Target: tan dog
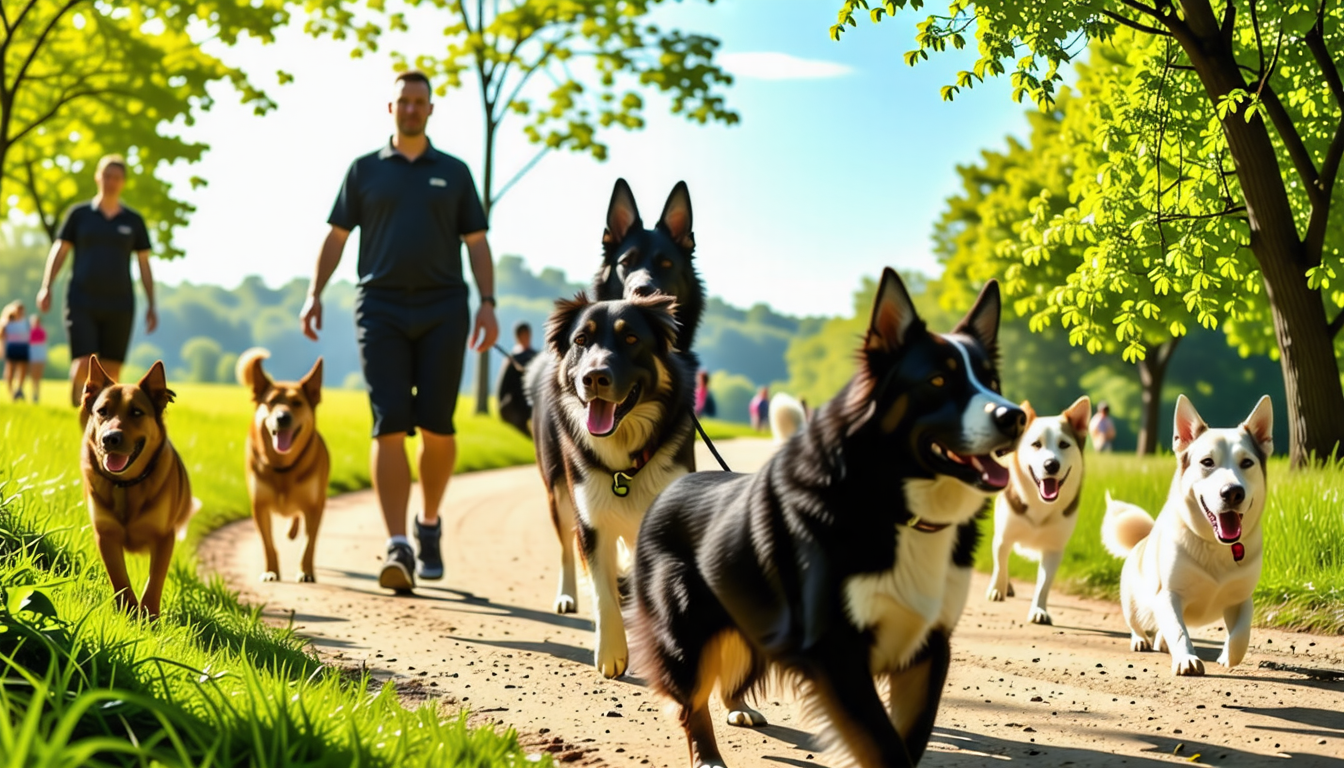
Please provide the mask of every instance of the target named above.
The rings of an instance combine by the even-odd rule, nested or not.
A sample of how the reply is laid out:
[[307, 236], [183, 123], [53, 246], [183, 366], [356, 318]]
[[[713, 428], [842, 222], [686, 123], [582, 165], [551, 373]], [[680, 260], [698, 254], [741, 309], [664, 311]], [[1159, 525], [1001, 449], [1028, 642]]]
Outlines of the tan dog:
[[1209, 625], [1222, 618], [1229, 633], [1218, 663], [1229, 668], [1240, 664], [1248, 647], [1253, 610], [1252, 597], [1262, 568], [1263, 535], [1260, 523], [1268, 491], [1265, 462], [1272, 453], [1272, 408], [1269, 396], [1262, 397], [1246, 420], [1234, 428], [1210, 429], [1184, 395], [1177, 397], [1174, 445], [1178, 466], [1167, 499], [1156, 520], [1135, 505], [1107, 498], [1108, 507], [1101, 531], [1103, 543], [1115, 556], [1126, 558], [1121, 577], [1121, 603], [1134, 651], [1164, 650], [1170, 653], [1174, 675], [1204, 675], [1204, 663], [1197, 656], [1187, 628]]
[[265, 349], [253, 348], [242, 353], [237, 363], [236, 374], [239, 383], [251, 389], [256, 407], [247, 442], [245, 468], [253, 517], [265, 547], [266, 569], [261, 576], [262, 582], [279, 580], [278, 555], [273, 542], [272, 515], [292, 517], [288, 538], [297, 538], [301, 518], [304, 524], [306, 543], [297, 582], [315, 582], [315, 541], [325, 507], [330, 464], [328, 450], [317, 428], [315, 410], [321, 399], [323, 361], [320, 356], [310, 371], [298, 382], [273, 382], [263, 369], [262, 361], [270, 355]]
[[[164, 409], [175, 397], [167, 387], [163, 363], [157, 361], [136, 385], [116, 384], [92, 356], [84, 389], [80, 417], [85, 436], [81, 454], [81, 467], [96, 543], [106, 568], [119, 606], [130, 612], [141, 610], [155, 618], [161, 611], [161, 598], [175, 542], [185, 534], [186, 525], [195, 507], [186, 470], [168, 438], [163, 420]], [[124, 552], [149, 552], [151, 562], [149, 580], [138, 601], [129, 581]]]

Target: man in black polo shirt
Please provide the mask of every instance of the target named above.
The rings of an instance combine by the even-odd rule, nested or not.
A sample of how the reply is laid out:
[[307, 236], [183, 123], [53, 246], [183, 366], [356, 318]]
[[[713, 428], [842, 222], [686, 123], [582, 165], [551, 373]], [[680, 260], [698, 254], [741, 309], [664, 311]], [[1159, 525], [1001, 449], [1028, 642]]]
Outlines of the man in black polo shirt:
[[149, 261], [151, 245], [144, 218], [119, 200], [126, 178], [126, 163], [120, 155], [108, 155], [100, 159], [95, 172], [98, 193], [91, 201], [77, 204], [68, 211], [49, 254], [41, 287], [36, 300], [40, 313], [51, 310], [51, 286], [71, 250], [75, 251], [66, 304], [65, 319], [71, 354], [71, 399], [76, 408], [81, 402], [91, 354], [97, 354], [101, 365], [112, 378], [117, 378], [128, 349], [134, 320], [135, 302], [130, 267], [131, 254], [135, 252], [148, 306], [145, 317], [147, 334], [157, 327], [153, 279]]
[[[378, 583], [385, 588], [404, 592], [413, 588], [416, 578], [443, 578], [438, 510], [452, 473], [456, 454], [453, 419], [468, 338], [468, 290], [462, 274], [461, 243], [466, 243], [481, 302], [470, 336], [475, 351], [491, 348], [498, 334], [494, 310], [492, 258], [486, 236], [487, 222], [469, 170], [462, 161], [432, 147], [424, 131], [432, 111], [430, 82], [424, 74], [412, 71], [398, 75], [389, 112], [395, 117], [395, 132], [387, 146], [357, 159], [350, 167], [328, 221], [331, 227], [320, 253], [309, 295], [301, 314], [303, 332], [314, 341], [321, 326], [321, 293], [336, 267], [351, 229], [361, 227], [355, 314], [360, 355], [374, 419], [370, 472], [389, 535], [388, 550]], [[415, 520], [419, 563], [405, 534], [411, 480], [404, 442], [418, 427], [422, 436], [419, 464], [424, 513]]]

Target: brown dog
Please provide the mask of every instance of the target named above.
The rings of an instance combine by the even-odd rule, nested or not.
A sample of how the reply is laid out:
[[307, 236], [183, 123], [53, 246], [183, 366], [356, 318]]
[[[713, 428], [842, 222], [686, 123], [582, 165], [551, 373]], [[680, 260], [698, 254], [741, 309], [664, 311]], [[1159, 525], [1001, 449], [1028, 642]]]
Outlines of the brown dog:
[[[96, 541], [119, 605], [128, 611], [142, 610], [153, 618], [157, 616], [176, 538], [181, 538], [195, 506], [186, 469], [168, 438], [162, 412], [175, 396], [167, 387], [163, 363], [157, 361], [136, 385], [116, 384], [92, 356], [81, 405], [81, 421], [85, 436], [81, 456], [81, 468]], [[148, 582], [138, 601], [129, 582], [124, 551], [148, 552], [151, 560]]]
[[325, 507], [329, 470], [329, 456], [326, 446], [317, 429], [315, 410], [321, 399], [323, 360], [319, 357], [311, 370], [298, 382], [273, 382], [263, 369], [262, 361], [270, 355], [265, 349], [253, 348], [243, 353], [238, 360], [236, 371], [238, 382], [251, 389], [256, 408], [246, 447], [246, 474], [253, 516], [265, 547], [266, 569], [261, 576], [262, 582], [279, 580], [278, 556], [273, 541], [271, 515], [293, 517], [288, 538], [297, 538], [301, 517], [305, 526], [306, 544], [297, 582], [315, 582], [315, 541]]

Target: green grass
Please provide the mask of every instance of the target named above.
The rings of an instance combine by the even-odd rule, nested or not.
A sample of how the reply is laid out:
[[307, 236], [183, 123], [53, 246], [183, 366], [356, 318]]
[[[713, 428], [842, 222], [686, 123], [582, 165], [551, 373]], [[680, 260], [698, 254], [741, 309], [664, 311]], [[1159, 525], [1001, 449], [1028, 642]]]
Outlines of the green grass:
[[[293, 632], [266, 626], [258, 608], [241, 605], [219, 579], [197, 576], [192, 546], [179, 546], [165, 595], [163, 617], [153, 624], [115, 611], [105, 573], [93, 545], [78, 472], [79, 428], [71, 408], [0, 405], [0, 712], [0, 752], [12, 766], [132, 765], [371, 765], [514, 766], [527, 760], [512, 733], [468, 729], [462, 717], [445, 718], [436, 708], [404, 709], [393, 688], [350, 679], [320, 663]], [[189, 527], [192, 543], [219, 524], [248, 514], [242, 479], [243, 445], [251, 408], [238, 387], [177, 385], [178, 401], [169, 408], [168, 430], [190, 470], [194, 493], [205, 505]], [[366, 399], [361, 393], [330, 391], [319, 411], [319, 422], [332, 452], [332, 491], [366, 487], [369, 423]], [[531, 461], [531, 443], [494, 418], [466, 415], [466, 402], [456, 421], [461, 435], [458, 468], [476, 469]], [[141, 585], [148, 569], [144, 557], [131, 558], [132, 576]]]
[[[1338, 634], [1344, 631], [1344, 460], [1331, 466], [1290, 472], [1285, 458], [1274, 458], [1269, 461], [1269, 494], [1262, 523], [1265, 542], [1264, 565], [1255, 597], [1256, 622], [1265, 625]], [[1176, 467], [1172, 456], [1138, 458], [1134, 455], [1089, 453], [1086, 479], [1077, 528], [1067, 548], [1056, 584], [1071, 592], [1115, 599], [1118, 595], [1122, 560], [1113, 557], [1102, 547], [1099, 534], [1107, 489], [1114, 498], [1137, 504], [1155, 516], [1164, 503]], [[1036, 575], [1035, 564], [1013, 554], [1009, 574], [1018, 581], [1018, 593], [1029, 592]], [[977, 567], [988, 572], [992, 566], [992, 519], [981, 523], [985, 536], [977, 554]]]

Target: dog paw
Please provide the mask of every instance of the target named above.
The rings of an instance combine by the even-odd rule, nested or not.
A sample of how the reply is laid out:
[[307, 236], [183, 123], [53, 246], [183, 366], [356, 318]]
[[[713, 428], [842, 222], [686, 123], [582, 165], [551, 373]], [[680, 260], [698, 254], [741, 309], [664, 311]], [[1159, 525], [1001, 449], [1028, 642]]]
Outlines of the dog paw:
[[554, 609], [557, 614], [569, 614], [577, 612], [577, 601], [573, 596], [562, 594], [557, 596], [554, 605]]
[[1153, 646], [1149, 639], [1146, 636], [1131, 634], [1131, 652], [1148, 652], [1152, 650]]
[[1169, 649], [1168, 645], [1164, 637], [1159, 632], [1155, 634], [1153, 642], [1153, 648], [1162, 653], [1168, 653]]
[[987, 601], [996, 602], [1001, 602], [1005, 600], [1007, 596], [1011, 596], [1011, 591], [1003, 592], [992, 586], [986, 591], [986, 597]]
[[296, 583], [315, 583], [316, 581], [315, 577], [313, 574], [300, 571], [296, 577]]
[[1205, 672], [1203, 662], [1198, 657], [1191, 655], [1177, 655], [1173, 657], [1172, 664], [1173, 674], [1177, 676], [1203, 676]]
[[595, 653], [595, 665], [598, 670], [605, 678], [612, 679], [619, 677], [625, 672], [628, 664], [628, 649], [623, 636], [618, 642], [612, 641], [604, 643], [600, 641]]
[[1053, 625], [1051, 616], [1045, 609], [1034, 607], [1029, 611], [1029, 622], [1033, 624], [1046, 625]]
[[1007, 587], [1006, 592], [1007, 597], [1015, 597], [1015, 591], [1010, 581]]
[[727, 716], [727, 724], [742, 727], [761, 727], [768, 724], [766, 717], [760, 712], [750, 708], [744, 707], [739, 709], [735, 709], [729, 712]]
[[277, 572], [273, 571], [266, 571], [261, 574], [260, 581], [265, 582], [272, 582], [279, 581], [279, 576]]
[[1232, 659], [1226, 646], [1217, 660], [1217, 663], [1225, 668], [1230, 669], [1238, 665], [1242, 660], [1240, 657]]

